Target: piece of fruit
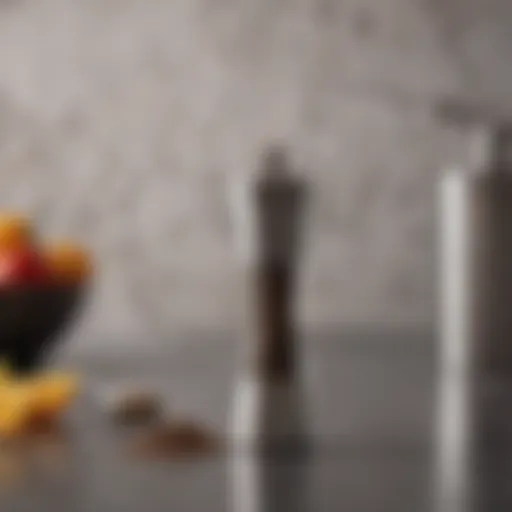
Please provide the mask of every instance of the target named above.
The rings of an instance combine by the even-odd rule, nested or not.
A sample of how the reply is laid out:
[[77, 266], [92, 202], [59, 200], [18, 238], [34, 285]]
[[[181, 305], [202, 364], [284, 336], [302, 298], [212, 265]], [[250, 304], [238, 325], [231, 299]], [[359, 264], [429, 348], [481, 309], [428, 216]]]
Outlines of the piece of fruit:
[[77, 245], [70, 243], [63, 242], [61, 243], [55, 243], [46, 245], [43, 249], [42, 254], [50, 279], [59, 284], [80, 284], [87, 280], [91, 274], [92, 266], [91, 259], [87, 251]]
[[69, 406], [78, 391], [78, 379], [72, 375], [56, 374], [54, 375], [44, 376], [34, 379], [31, 385], [33, 386], [33, 397], [31, 414], [38, 419], [48, 420], [54, 418]]
[[33, 231], [30, 221], [26, 218], [22, 216], [13, 214], [0, 214], [0, 249], [12, 249], [17, 250], [31, 245], [33, 241]]
[[46, 273], [45, 265], [36, 251], [28, 247], [16, 249], [0, 249], [0, 288], [10, 288], [41, 283], [45, 279]]
[[10, 437], [34, 433], [47, 430], [57, 424], [60, 415], [71, 402], [77, 393], [78, 387], [77, 379], [73, 375], [53, 374], [20, 379], [5, 375], [4, 380], [0, 381], [0, 437]]
[[0, 435], [4, 437], [11, 437], [21, 435], [24, 431], [31, 413], [34, 396], [33, 391], [30, 387], [19, 385], [4, 384], [0, 390]]

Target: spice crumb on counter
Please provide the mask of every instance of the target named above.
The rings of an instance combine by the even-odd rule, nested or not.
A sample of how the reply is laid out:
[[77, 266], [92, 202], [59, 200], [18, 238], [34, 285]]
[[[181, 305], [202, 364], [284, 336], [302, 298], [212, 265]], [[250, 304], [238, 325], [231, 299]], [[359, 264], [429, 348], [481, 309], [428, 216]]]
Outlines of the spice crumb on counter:
[[162, 410], [162, 405], [160, 399], [156, 394], [146, 391], [132, 391], [119, 395], [110, 405], [110, 413], [112, 420], [116, 423], [125, 425], [147, 423], [160, 417]]
[[210, 455], [218, 452], [222, 445], [221, 440], [214, 434], [204, 427], [197, 423], [188, 421], [168, 421], [142, 433], [134, 439], [130, 447], [130, 453], [138, 457], [145, 458], [181, 458], [203, 456]]

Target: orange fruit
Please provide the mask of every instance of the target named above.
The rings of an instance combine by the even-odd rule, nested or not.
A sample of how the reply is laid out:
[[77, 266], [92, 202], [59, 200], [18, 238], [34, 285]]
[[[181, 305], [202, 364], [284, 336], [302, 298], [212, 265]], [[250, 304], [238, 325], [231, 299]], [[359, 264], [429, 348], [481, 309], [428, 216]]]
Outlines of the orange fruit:
[[90, 277], [92, 269], [92, 263], [89, 254], [82, 248], [77, 245], [65, 242], [50, 244], [43, 248], [42, 254], [45, 264], [46, 269], [52, 281], [61, 284], [81, 284]]
[[5, 249], [18, 249], [23, 248], [31, 244], [33, 240], [33, 232], [31, 224], [29, 220], [23, 216], [12, 214], [0, 214], [0, 248]]

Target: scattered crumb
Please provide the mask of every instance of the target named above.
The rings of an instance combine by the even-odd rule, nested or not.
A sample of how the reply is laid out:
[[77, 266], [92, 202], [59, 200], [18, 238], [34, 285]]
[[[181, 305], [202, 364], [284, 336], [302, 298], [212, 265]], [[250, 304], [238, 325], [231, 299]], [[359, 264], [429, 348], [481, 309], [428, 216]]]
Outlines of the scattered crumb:
[[161, 403], [157, 395], [153, 393], [145, 391], [133, 391], [131, 392], [126, 392], [113, 400], [110, 406], [110, 411], [112, 418], [116, 423], [128, 425], [135, 424], [144, 424], [156, 419], [160, 416], [162, 409]]
[[145, 432], [135, 439], [132, 449], [133, 454], [140, 457], [159, 458], [180, 458], [194, 456], [208, 455], [217, 451], [220, 447], [220, 441], [216, 436], [200, 425], [191, 422], [181, 421], [174, 421], [161, 424], [148, 431]]

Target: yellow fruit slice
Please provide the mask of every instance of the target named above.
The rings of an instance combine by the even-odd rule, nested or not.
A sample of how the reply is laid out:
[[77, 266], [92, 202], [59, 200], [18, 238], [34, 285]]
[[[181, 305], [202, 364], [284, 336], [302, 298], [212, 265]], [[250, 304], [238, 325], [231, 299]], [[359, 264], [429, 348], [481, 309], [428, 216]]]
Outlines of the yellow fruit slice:
[[34, 396], [31, 387], [20, 385], [13, 385], [5, 384], [0, 391], [0, 435], [9, 437], [18, 435], [23, 432], [31, 413]]
[[72, 375], [54, 375], [44, 376], [37, 379], [32, 383], [34, 398], [32, 405], [32, 413], [39, 417], [50, 418], [55, 416], [68, 407], [78, 392], [79, 385], [76, 377]]
[[39, 422], [51, 423], [57, 420], [61, 412], [69, 406], [78, 391], [78, 379], [72, 375], [61, 374], [45, 375], [21, 379], [12, 378], [5, 366], [0, 371], [0, 436], [9, 437], [20, 435], [29, 430], [32, 425]]

